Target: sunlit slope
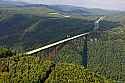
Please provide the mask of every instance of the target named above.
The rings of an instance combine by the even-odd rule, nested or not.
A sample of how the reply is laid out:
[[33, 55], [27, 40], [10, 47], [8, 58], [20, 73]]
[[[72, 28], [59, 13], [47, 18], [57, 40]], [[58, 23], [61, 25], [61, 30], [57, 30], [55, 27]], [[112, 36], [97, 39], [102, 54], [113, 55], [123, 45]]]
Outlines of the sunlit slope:
[[[43, 83], [43, 81], [46, 77], [47, 73], [48, 74], [47, 72], [51, 70], [51, 66], [53, 65], [53, 62], [48, 60], [43, 59], [45, 60], [43, 60], [37, 57], [29, 56], [17, 56], [13, 55], [12, 57], [8, 58], [0, 59], [0, 83], [3, 83], [3, 81], [9, 83], [11, 82], [9, 81], [13, 81], [17, 83], [17, 82], [20, 83], [28, 82], [32, 83], [36, 83], [41, 82]], [[9, 62], [9, 66], [8, 64]]]
[[[36, 83], [40, 82], [45, 83], [75, 83], [91, 83], [89, 82], [98, 83], [115, 83], [117, 82], [110, 80], [112, 79], [106, 79], [106, 78], [87, 69], [84, 69], [84, 67], [80, 65], [70, 64], [54, 64], [53, 61], [47, 60], [45, 58], [41, 57], [41, 58], [37, 56], [25, 56], [13, 55], [12, 57], [2, 58], [0, 58], [0, 82], [2, 83], [3, 81], [7, 83], [11, 83], [9, 82], [12, 81], [20, 83], [28, 82], [32, 83]], [[9, 62], [9, 66], [8, 64]]]
[[[38, 7], [29, 7], [31, 8], [24, 7], [26, 8], [13, 7], [7, 8], [9, 7], [2, 7], [1, 9], [0, 7], [0, 12], [3, 14], [27, 14], [32, 15], [43, 16], [47, 16], [51, 15], [52, 17], [52, 15], [48, 13], [55, 12], [57, 11], [54, 11], [54, 10], [43, 7], [39, 8], [41, 7], [36, 8]], [[56, 16], [58, 17], [58, 13]]]
[[44, 82], [47, 83], [115, 83], [115, 81], [110, 80], [103, 77], [95, 73], [94, 73], [87, 69], [84, 69], [84, 67], [79, 65], [69, 64], [57, 64], [55, 68], [49, 76], [49, 78]]

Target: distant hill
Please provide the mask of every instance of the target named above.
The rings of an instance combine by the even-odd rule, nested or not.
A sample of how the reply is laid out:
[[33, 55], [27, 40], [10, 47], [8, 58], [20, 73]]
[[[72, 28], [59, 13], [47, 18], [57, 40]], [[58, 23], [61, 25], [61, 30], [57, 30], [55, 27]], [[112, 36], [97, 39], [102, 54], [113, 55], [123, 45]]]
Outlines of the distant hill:
[[38, 4], [27, 4], [29, 5], [24, 5], [19, 7], [46, 7], [46, 8], [55, 10], [57, 12], [70, 15], [116, 15], [123, 14], [124, 13], [125, 15], [125, 12], [111, 10], [107, 10], [94, 8], [90, 8], [80, 7], [69, 5], [52, 5]]
[[78, 7], [70, 5], [53, 5], [48, 7], [50, 7], [50, 8], [66, 13], [72, 13], [70, 14], [74, 13], [80, 15], [114, 15], [123, 13], [124, 12], [110, 10], [99, 9], [93, 8], [92, 8]]
[[54, 10], [54, 11], [62, 14], [71, 15], [83, 15], [81, 16], [88, 15], [110, 15], [108, 16], [114, 15], [125, 14], [125, 12], [110, 10], [98, 9], [94, 8], [90, 8], [80, 7], [69, 5], [53, 5], [39, 4], [33, 4], [22, 2], [17, 1], [19, 2], [16, 1], [7, 1], [9, 0], [5, 1], [3, 0], [1, 1], [0, 2], [0, 7], [5, 7], [3, 8], [9, 7], [24, 8], [39, 8], [37, 9], [41, 8], [45, 8], [49, 10]]
[[28, 3], [15, 1], [4, 0], [0, 0], [0, 7], [3, 6], [20, 6], [18, 5], [22, 6], [20, 5], [24, 6], [22, 5], [28, 5]]

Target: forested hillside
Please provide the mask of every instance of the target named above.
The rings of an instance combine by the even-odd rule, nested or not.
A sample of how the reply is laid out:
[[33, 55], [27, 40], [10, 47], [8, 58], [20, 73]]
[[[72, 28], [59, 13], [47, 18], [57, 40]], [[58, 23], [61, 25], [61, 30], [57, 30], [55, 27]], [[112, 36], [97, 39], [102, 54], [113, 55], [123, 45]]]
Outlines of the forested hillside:
[[[115, 83], [117, 82], [110, 79], [107, 79], [104, 77], [100, 75], [90, 71], [91, 70], [86, 69], [82, 66], [81, 65], [67, 64], [54, 64], [54, 62], [38, 56], [34, 56], [18, 55], [13, 54], [13, 56], [5, 58], [0, 58], [0, 83], [6, 82], [7, 83], [11, 83], [9, 82], [16, 83], [23, 83], [27, 82], [34, 83], [75, 83], [88, 83], [92, 82], [95, 83]], [[9, 54], [5, 55], [8, 56], [8, 55]]]
[[[82, 83], [91, 82], [98, 83], [96, 82], [102, 83], [100, 82], [107, 83], [115, 83], [119, 82], [124, 83], [125, 79], [124, 73], [124, 48], [125, 48], [124, 44], [125, 38], [125, 33], [124, 35], [125, 29], [122, 27], [119, 28], [115, 28], [111, 30], [104, 32], [99, 33], [93, 37], [91, 35], [89, 36], [88, 45], [88, 65], [87, 69], [84, 69], [84, 67], [80, 66], [82, 63], [83, 50], [84, 42], [81, 41], [81, 38], [67, 43], [57, 56], [55, 57], [54, 62], [46, 59], [48, 58], [46, 57], [41, 54], [43, 56], [39, 56], [40, 54], [32, 56], [28, 56], [16, 55], [7, 49], [1, 49], [0, 53], [3, 53], [8, 56], [2, 56], [0, 64], [0, 69], [1, 73], [0, 78], [1, 81], [9, 79], [15, 80], [19, 82], [26, 81], [24, 80], [29, 79], [31, 83], [32, 82], [38, 82], [45, 81], [45, 83], [66, 82], [72, 83], [73, 82], [77, 82], [77, 81]], [[79, 80], [73, 80], [77, 78]], [[9, 65], [8, 67], [8, 63], [9, 61]], [[49, 76], [48, 78], [48, 74], [49, 72]], [[116, 80], [116, 81], [112, 81], [112, 80]], [[54, 64], [57, 63], [56, 65]], [[80, 77], [78, 76], [81, 75]]]
[[95, 73], [94, 73], [87, 69], [84, 69], [84, 67], [79, 65], [69, 64], [57, 64], [54, 71], [52, 71], [52, 72], [49, 76], [49, 78], [44, 82], [47, 83], [92, 83], [90, 82], [95, 83], [114, 83], [117, 81], [112, 81], [111, 79], [107, 79]]
[[[32, 15], [16, 14], [12, 14], [10, 15], [5, 16], [0, 16], [0, 47], [4, 47], [11, 48], [15, 49], [15, 48], [21, 51], [23, 50], [27, 50], [40, 47], [47, 44], [52, 43], [56, 41], [61, 40], [68, 37], [66, 36], [68, 35], [73, 36], [79, 34], [91, 31], [93, 31], [94, 27], [94, 20], [97, 18], [93, 17], [89, 17], [75, 18], [76, 17], [69, 18], [51, 17], [43, 17]], [[108, 29], [118, 27], [116, 26], [121, 26], [120, 22], [116, 22], [108, 21], [108, 20], [101, 23], [101, 29], [103, 29], [107, 30]], [[92, 18], [92, 20], [89, 19]]]
[[[94, 32], [93, 34], [88, 36], [88, 69], [89, 69], [106, 77], [109, 78], [116, 80], [122, 81], [123, 82], [125, 81], [125, 77], [124, 73], [125, 66], [124, 61], [125, 63], [125, 56], [124, 58], [125, 52], [125, 28], [123, 27], [119, 27], [121, 28], [115, 28], [111, 30], [103, 32], [101, 31], [95, 34]], [[71, 63], [78, 64], [83, 64], [83, 54], [84, 42], [84, 38], [79, 38], [79, 39], [72, 41], [68, 42], [56, 57], [55, 60], [55, 62]]]
[[[21, 2], [1, 0], [0, 3], [0, 83], [124, 83], [125, 81], [125, 16], [125, 12], [119, 11], [98, 9], [94, 8], [93, 9], [89, 8], [78, 7], [70, 5], [53, 5], [37, 4], [33, 4]], [[72, 39], [63, 43], [57, 44], [53, 46], [49, 45], [50, 47], [44, 45], [46, 45], [68, 38], [81, 34], [89, 32], [89, 34], [82, 36], [78, 38]], [[24, 53], [31, 50], [36, 48], [39, 52], [34, 53], [29, 55]], [[43, 50], [40, 52], [38, 48], [43, 46], [45, 46]], [[95, 23], [97, 24], [99, 21], [99, 28], [95, 30], [96, 26]], [[104, 19], [99, 18], [104, 16]]]

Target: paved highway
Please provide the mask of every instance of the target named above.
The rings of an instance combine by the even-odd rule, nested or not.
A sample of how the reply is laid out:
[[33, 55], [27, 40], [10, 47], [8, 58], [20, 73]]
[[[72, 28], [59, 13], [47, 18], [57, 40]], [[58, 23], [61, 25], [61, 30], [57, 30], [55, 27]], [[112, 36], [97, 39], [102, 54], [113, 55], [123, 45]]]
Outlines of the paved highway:
[[83, 34], [82, 34], [69, 38], [56, 42], [52, 44], [47, 45], [37, 49], [24, 53], [24, 54], [29, 55], [33, 54], [46, 49], [52, 47], [63, 43], [77, 38], [84, 36], [90, 33], [85, 33]]

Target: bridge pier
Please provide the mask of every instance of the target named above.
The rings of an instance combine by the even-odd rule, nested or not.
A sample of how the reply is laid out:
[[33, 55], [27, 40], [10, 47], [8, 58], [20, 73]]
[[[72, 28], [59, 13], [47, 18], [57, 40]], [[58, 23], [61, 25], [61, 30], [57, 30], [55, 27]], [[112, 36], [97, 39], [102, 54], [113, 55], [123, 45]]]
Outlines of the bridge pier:
[[84, 42], [83, 54], [82, 61], [82, 66], [83, 64], [85, 68], [87, 68], [88, 60], [88, 47], [87, 42], [88, 44], [87, 40], [88, 42], [87, 38], [88, 40], [88, 35], [85, 35]]

